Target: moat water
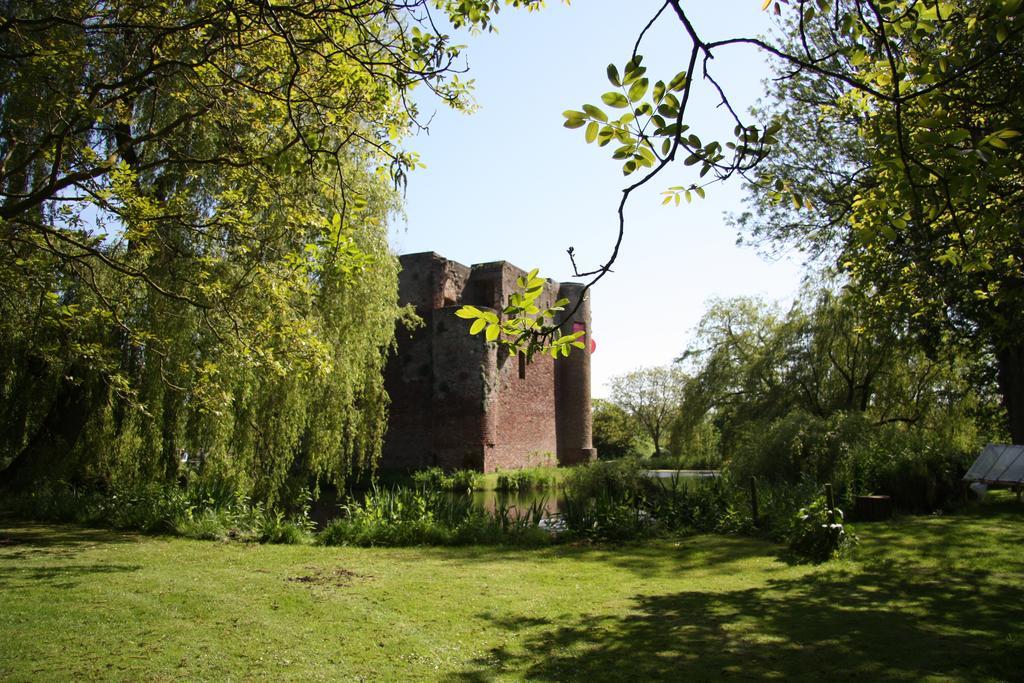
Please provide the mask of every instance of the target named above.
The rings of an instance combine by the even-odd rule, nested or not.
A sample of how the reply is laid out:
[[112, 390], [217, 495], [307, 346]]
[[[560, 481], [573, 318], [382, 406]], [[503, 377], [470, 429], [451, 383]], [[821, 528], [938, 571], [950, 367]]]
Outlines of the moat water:
[[[451, 493], [456, 497], [469, 497], [477, 507], [492, 513], [505, 508], [513, 516], [527, 515], [536, 506], [542, 507], [549, 516], [558, 515], [564, 502], [564, 495], [560, 486], [545, 490], [531, 490], [510, 492], [490, 490], [476, 490], [470, 493]], [[652, 478], [668, 479], [676, 477], [692, 480], [704, 480], [718, 477], [720, 473], [714, 470], [650, 470], [645, 473]], [[321, 527], [339, 514], [336, 496], [327, 494], [317, 501], [312, 512], [313, 518]]]

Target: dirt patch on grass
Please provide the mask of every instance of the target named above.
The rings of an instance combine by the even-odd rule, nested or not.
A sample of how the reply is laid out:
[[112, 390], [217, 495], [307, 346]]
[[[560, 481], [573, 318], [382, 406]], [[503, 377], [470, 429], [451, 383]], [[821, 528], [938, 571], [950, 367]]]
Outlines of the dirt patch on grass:
[[345, 587], [352, 585], [357, 580], [371, 578], [341, 567], [332, 569], [308, 568], [310, 573], [298, 576], [290, 577], [286, 581], [311, 586], [322, 586]]

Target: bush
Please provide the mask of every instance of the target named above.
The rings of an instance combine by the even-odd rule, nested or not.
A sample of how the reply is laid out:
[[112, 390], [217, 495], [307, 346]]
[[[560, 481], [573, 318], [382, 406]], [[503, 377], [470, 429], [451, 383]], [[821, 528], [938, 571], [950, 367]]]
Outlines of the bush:
[[390, 489], [374, 488], [360, 501], [350, 501], [341, 507], [341, 516], [331, 521], [319, 535], [317, 541], [325, 545], [384, 546], [488, 544], [508, 543], [533, 544], [550, 542], [551, 536], [538, 527], [545, 514], [543, 501], [537, 502], [522, 514], [504, 505], [490, 513], [476, 507], [469, 499], [430, 489], [397, 487]]
[[268, 510], [258, 503], [252, 503], [224, 480], [190, 478], [182, 484], [147, 483], [131, 486], [121, 485], [107, 491], [76, 487], [66, 482], [45, 482], [30, 492], [13, 497], [9, 502], [15, 512], [25, 517], [152, 533], [167, 533], [200, 539], [219, 540], [233, 539], [278, 543], [298, 543], [310, 540], [313, 524], [309, 516], [311, 495], [306, 491], [300, 510], [290, 516], [279, 510]]
[[789, 543], [790, 549], [800, 557], [815, 562], [822, 562], [846, 554], [856, 542], [856, 537], [844, 524], [843, 511], [838, 508], [830, 508], [825, 498], [820, 496], [798, 511], [792, 521]]
[[619, 461], [595, 463], [572, 471], [564, 484], [565, 496], [562, 515], [565, 528], [571, 533], [593, 538], [614, 539], [631, 538], [668, 531], [698, 530], [737, 533], [753, 529], [749, 506], [742, 493], [724, 479], [653, 478], [644, 475], [645, 463], [634, 458]]
[[557, 483], [554, 473], [548, 468], [533, 468], [498, 472], [495, 490], [501, 492], [532, 491], [541, 491], [555, 488]]
[[472, 470], [457, 470], [448, 475], [440, 468], [435, 467], [415, 472], [411, 477], [416, 487], [436, 491], [444, 491], [462, 493], [468, 493], [478, 488], [481, 474]]
[[592, 442], [602, 460], [637, 456], [643, 448], [643, 439], [640, 428], [625, 410], [611, 402], [594, 398], [592, 408]]

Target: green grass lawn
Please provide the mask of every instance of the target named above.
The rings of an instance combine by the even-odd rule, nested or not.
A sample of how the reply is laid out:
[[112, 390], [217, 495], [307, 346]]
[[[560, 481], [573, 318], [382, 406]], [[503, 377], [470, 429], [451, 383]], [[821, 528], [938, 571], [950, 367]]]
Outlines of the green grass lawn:
[[857, 527], [862, 540], [856, 559], [814, 567], [787, 563], [778, 546], [754, 539], [704, 536], [615, 547], [349, 549], [204, 542], [0, 520], [0, 680], [167, 679], [564, 681], [765, 679], [842, 680], [1021, 680], [1024, 642], [1024, 506], [1004, 501], [954, 516], [913, 518]]

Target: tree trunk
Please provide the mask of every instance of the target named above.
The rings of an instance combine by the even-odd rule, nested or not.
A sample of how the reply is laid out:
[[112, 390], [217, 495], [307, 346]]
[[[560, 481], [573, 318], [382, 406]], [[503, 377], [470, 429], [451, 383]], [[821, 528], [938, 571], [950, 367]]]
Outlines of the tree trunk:
[[1007, 420], [1012, 442], [1016, 444], [1024, 444], [1024, 343], [1015, 341], [996, 350], [997, 380], [1002, 397], [1002, 401], [1007, 413]]
[[62, 381], [60, 389], [46, 416], [26, 445], [8, 466], [0, 474], [0, 488], [14, 488], [28, 484], [38, 472], [56, 473], [60, 471], [58, 464], [61, 458], [66, 457], [76, 444], [87, 423], [103, 396], [103, 383], [101, 378], [88, 371], [77, 373], [73, 367]]

